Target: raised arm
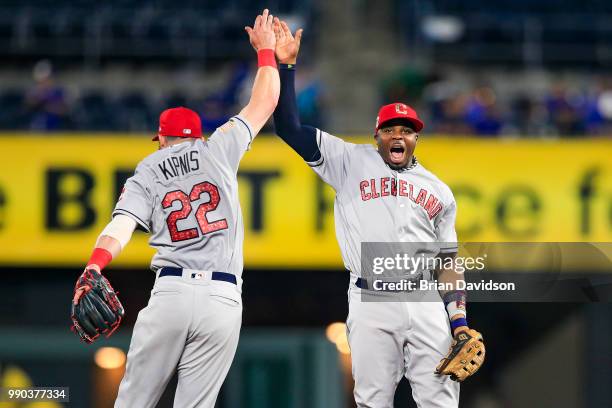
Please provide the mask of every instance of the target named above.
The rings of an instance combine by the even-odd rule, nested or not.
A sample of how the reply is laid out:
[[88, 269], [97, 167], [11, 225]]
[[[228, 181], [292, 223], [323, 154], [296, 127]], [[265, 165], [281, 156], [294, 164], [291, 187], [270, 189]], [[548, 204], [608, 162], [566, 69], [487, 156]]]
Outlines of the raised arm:
[[316, 138], [316, 129], [309, 126], [303, 126], [300, 121], [295, 92], [295, 68], [302, 35], [302, 29], [297, 30], [294, 38], [286, 23], [275, 17], [274, 22], [274, 30], [276, 37], [276, 47], [275, 52], [280, 64], [280, 75], [281, 89], [279, 102], [274, 113], [274, 117], [276, 133], [306, 161], [311, 162], [319, 160], [321, 156]]
[[262, 14], [257, 16], [253, 27], [245, 27], [250, 39], [250, 43], [257, 52], [258, 56], [258, 68], [249, 102], [240, 113], [249, 123], [255, 133], [258, 133], [268, 120], [277, 105], [280, 92], [280, 80], [274, 56], [274, 52], [276, 41], [273, 26], [273, 21], [274, 17], [270, 15], [268, 9], [265, 9]]

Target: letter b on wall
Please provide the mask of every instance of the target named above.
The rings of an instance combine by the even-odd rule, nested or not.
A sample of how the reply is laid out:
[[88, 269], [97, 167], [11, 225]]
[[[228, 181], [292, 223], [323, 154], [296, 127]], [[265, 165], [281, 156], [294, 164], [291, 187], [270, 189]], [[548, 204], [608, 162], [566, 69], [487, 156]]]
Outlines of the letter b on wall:
[[94, 179], [92, 174], [81, 168], [49, 168], [46, 173], [45, 181], [46, 189], [46, 210], [45, 225], [48, 230], [59, 231], [73, 231], [85, 229], [93, 225], [96, 219], [96, 214], [91, 205], [91, 195], [94, 185]]

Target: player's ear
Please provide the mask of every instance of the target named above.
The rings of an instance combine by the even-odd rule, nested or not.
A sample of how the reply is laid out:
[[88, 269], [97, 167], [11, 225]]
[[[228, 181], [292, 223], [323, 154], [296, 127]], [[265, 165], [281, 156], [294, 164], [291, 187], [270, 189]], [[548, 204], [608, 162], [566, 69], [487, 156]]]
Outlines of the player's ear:
[[378, 147], [379, 145], [380, 147], [381, 140], [380, 142], [380, 138], [378, 133], [377, 131], [374, 135], [375, 141]]

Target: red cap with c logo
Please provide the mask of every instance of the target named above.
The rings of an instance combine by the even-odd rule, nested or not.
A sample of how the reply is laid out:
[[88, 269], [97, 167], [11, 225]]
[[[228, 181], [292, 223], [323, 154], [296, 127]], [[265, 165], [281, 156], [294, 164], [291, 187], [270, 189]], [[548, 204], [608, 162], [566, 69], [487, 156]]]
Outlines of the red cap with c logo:
[[404, 119], [410, 123], [412, 128], [417, 132], [419, 132], [424, 128], [424, 124], [417, 114], [416, 111], [406, 104], [400, 103], [392, 103], [381, 107], [378, 114], [376, 122], [375, 131], [376, 132], [381, 128], [384, 123], [394, 119]]

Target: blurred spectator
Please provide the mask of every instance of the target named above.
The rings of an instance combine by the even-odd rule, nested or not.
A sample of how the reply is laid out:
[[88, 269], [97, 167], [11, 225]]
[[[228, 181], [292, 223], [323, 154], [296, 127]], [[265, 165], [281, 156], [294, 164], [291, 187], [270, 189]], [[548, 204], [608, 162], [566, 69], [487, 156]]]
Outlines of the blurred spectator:
[[[423, 99], [426, 104], [424, 115], [429, 114], [428, 130], [434, 133], [445, 134], [469, 134], [485, 136], [512, 135], [522, 135], [533, 137], [550, 135], [565, 137], [575, 137], [585, 135], [608, 135], [612, 133], [612, 84], [605, 81], [599, 81], [595, 90], [582, 89], [575, 84], [572, 88], [562, 82], [554, 83], [550, 88], [533, 90], [523, 84], [523, 88], [513, 92], [499, 93], [491, 86], [470, 87], [459, 81], [442, 80], [427, 86], [423, 94]], [[593, 86], [593, 80], [589, 79], [586, 84]]]
[[325, 127], [325, 98], [324, 87], [320, 79], [314, 73], [310, 68], [303, 68], [298, 71], [296, 81], [297, 103], [302, 123], [319, 128]]
[[27, 93], [25, 101], [26, 108], [31, 115], [30, 126], [31, 130], [46, 131], [55, 131], [66, 127], [66, 123], [68, 116], [68, 108], [64, 89], [54, 83], [52, 64], [47, 60], [41, 60], [34, 66], [33, 73], [33, 77], [36, 83], [34, 87]]
[[[223, 89], [212, 96], [225, 106], [232, 107], [238, 103], [240, 94], [241, 88], [245, 81], [249, 76], [249, 72], [250, 68], [248, 63], [243, 62], [238, 62], [232, 69], [232, 73], [224, 89]], [[248, 86], [252, 86], [252, 82], [247, 82]]]
[[592, 134], [597, 134], [604, 130], [606, 126], [606, 122], [610, 117], [610, 106], [612, 103], [612, 92], [604, 90], [603, 92], [587, 95], [584, 106], [585, 133]]
[[470, 129], [468, 125], [465, 121], [465, 112], [467, 100], [466, 94], [452, 82], [443, 80], [430, 84], [424, 91], [424, 98], [427, 103], [431, 123], [427, 122], [427, 130], [433, 133], [444, 134], [470, 134]]
[[514, 133], [525, 135], [539, 136], [547, 133], [548, 126], [546, 109], [541, 101], [525, 93], [520, 93], [511, 103], [510, 109], [512, 113], [511, 126]]
[[586, 132], [594, 134], [608, 134], [612, 133], [612, 79], [606, 78], [598, 81], [596, 91], [587, 98], [586, 117]]
[[475, 89], [467, 103], [465, 114], [465, 120], [470, 125], [472, 132], [477, 135], [487, 135], [491, 136], [499, 134], [502, 128], [502, 120], [500, 110], [497, 104], [497, 98], [495, 93], [492, 88], [484, 86]]
[[198, 109], [202, 120], [202, 127], [204, 132], [212, 132], [218, 127], [225, 123], [229, 118], [235, 114], [240, 107], [237, 105], [242, 105], [241, 94], [244, 88], [248, 88], [248, 95], [250, 95], [250, 89], [252, 82], [248, 80], [250, 73], [248, 64], [241, 62], [233, 66], [231, 75], [224, 88], [205, 97]]
[[[514, 83], [516, 76], [487, 75], [487, 85], [470, 85], [474, 81], [482, 82], [479, 74], [457, 71], [447, 78], [437, 73], [428, 76], [417, 70], [406, 69], [397, 71], [382, 82], [381, 101], [399, 100], [413, 104], [427, 121], [427, 132], [448, 135], [500, 136], [505, 135], [579, 137], [585, 135], [612, 136], [612, 77], [597, 78], [576, 74], [546, 86], [547, 78], [533, 77], [524, 83]], [[219, 89], [205, 89], [206, 93], [194, 101], [190, 93], [170, 88], [165, 95], [156, 95], [140, 88], [125, 89], [119, 93], [115, 89], [95, 88], [75, 89], [73, 103], [68, 104], [65, 90], [54, 82], [53, 68], [48, 60], [42, 60], [34, 66], [33, 75], [36, 82], [33, 88], [27, 92], [8, 83], [10, 87], [0, 89], [0, 129], [31, 129], [41, 131], [68, 129], [92, 131], [149, 131], [160, 111], [170, 106], [192, 106], [201, 113], [203, 130], [210, 133], [225, 122], [248, 102], [254, 71], [250, 64], [238, 63], [220, 68], [231, 74]], [[303, 122], [318, 127], [325, 127], [326, 115], [330, 110], [326, 105], [325, 87], [314, 69], [303, 67], [298, 72], [296, 80], [298, 106]], [[270, 131], [270, 122], [263, 131]]]
[[584, 133], [585, 129], [584, 117], [582, 116], [583, 110], [584, 98], [578, 94], [570, 92], [564, 83], [559, 82], [552, 87], [548, 95], [545, 97], [549, 120], [559, 134], [563, 135], [574, 136]]
[[[326, 108], [325, 87], [321, 80], [313, 69], [305, 65], [301, 65], [296, 74], [296, 96], [298, 109], [302, 123], [319, 128], [325, 127], [326, 121]], [[250, 95], [254, 72], [252, 71], [249, 78], [245, 82], [240, 92], [239, 103], [242, 106], [246, 105], [249, 94]], [[263, 129], [264, 132], [272, 132], [273, 128], [272, 124], [273, 120], [271, 118]]]
[[459, 95], [454, 97], [445, 98], [435, 102], [432, 107], [434, 112], [433, 119], [432, 128], [436, 133], [445, 134], [460, 134], [469, 135], [471, 130], [465, 120], [465, 113], [466, 99], [463, 95]]
[[205, 98], [201, 105], [200, 111], [200, 115], [202, 123], [202, 128], [204, 132], [214, 132], [219, 127], [229, 120], [229, 118], [236, 113], [230, 110], [231, 107], [224, 103], [223, 99], [215, 96], [212, 96]]

